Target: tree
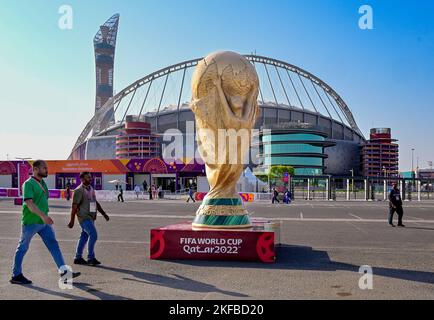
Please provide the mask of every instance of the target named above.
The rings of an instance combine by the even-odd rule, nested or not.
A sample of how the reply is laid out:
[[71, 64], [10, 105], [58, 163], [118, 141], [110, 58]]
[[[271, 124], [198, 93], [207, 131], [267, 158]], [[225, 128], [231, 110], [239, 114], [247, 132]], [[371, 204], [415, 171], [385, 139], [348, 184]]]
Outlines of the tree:
[[260, 172], [254, 172], [254, 174], [257, 178], [263, 182], [271, 182], [274, 180], [282, 180], [286, 171], [290, 176], [294, 174], [294, 168], [290, 166], [278, 165], [274, 165], [269, 168], [268, 173]]
[[271, 166], [269, 173], [270, 179], [277, 179], [282, 178], [284, 177], [284, 173], [286, 172], [290, 175], [293, 175], [294, 173], [294, 168], [290, 166], [276, 165], [275, 166]]

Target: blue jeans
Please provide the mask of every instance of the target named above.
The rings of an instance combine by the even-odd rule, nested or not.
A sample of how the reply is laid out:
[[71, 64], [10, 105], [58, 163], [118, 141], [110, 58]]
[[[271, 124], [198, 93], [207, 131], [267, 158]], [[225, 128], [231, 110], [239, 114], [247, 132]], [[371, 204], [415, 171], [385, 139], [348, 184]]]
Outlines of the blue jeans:
[[98, 237], [94, 222], [93, 220], [87, 219], [80, 223], [82, 230], [78, 243], [77, 242], [76, 254], [75, 258], [77, 259], [82, 258], [84, 247], [88, 241], [88, 259], [92, 259], [95, 258], [94, 248]]
[[56, 264], [59, 269], [65, 264], [60, 248], [55, 236], [54, 230], [51, 225], [43, 224], [33, 224], [29, 225], [23, 225], [22, 230], [21, 237], [17, 248], [15, 253], [13, 269], [13, 277], [20, 275], [22, 272], [22, 263], [25, 255], [29, 248], [30, 242], [34, 235], [39, 234], [47, 248], [51, 254]]

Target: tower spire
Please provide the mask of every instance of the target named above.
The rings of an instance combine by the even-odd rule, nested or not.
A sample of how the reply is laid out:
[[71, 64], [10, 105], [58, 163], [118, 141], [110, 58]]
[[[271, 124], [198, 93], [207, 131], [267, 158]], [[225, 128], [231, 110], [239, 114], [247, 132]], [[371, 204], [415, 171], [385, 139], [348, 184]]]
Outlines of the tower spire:
[[[102, 25], [93, 40], [94, 45], [95, 59], [96, 83], [95, 113], [113, 96], [114, 64], [116, 42], [119, 20], [119, 14], [115, 14]], [[105, 116], [99, 127], [94, 130], [93, 135], [105, 129], [115, 122], [113, 107]]]

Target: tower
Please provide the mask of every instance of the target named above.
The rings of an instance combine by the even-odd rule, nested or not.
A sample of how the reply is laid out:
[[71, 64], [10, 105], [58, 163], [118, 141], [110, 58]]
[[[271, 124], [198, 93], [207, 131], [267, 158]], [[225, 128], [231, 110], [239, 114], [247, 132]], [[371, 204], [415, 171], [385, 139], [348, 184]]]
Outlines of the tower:
[[[114, 64], [116, 42], [119, 19], [119, 14], [115, 14], [102, 25], [93, 39], [95, 56], [96, 80], [95, 114], [113, 96]], [[109, 125], [114, 123], [114, 111], [112, 106], [110, 111], [107, 112], [99, 127], [94, 130], [93, 135], [107, 128]]]
[[397, 140], [392, 138], [390, 128], [374, 128], [370, 130], [370, 139], [366, 141], [362, 148], [364, 173], [365, 176], [376, 177], [394, 177], [398, 176], [399, 148]]

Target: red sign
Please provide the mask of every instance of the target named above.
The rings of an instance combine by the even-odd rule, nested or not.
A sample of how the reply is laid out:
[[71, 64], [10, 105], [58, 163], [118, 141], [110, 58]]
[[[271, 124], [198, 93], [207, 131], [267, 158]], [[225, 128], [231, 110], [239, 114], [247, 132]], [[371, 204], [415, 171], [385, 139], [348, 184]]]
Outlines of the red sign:
[[216, 229], [204, 229], [196, 230], [192, 229], [191, 223], [182, 223], [161, 228], [151, 230], [150, 255], [150, 259], [174, 259], [203, 260], [221, 260], [244, 261], [257, 261], [267, 263], [273, 263], [275, 260], [275, 232], [271, 231], [264, 231], [263, 225], [257, 223], [253, 228], [247, 229], [226, 230]]

